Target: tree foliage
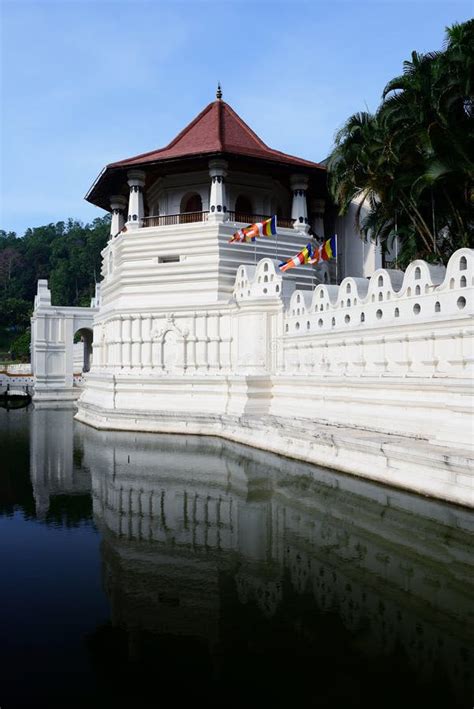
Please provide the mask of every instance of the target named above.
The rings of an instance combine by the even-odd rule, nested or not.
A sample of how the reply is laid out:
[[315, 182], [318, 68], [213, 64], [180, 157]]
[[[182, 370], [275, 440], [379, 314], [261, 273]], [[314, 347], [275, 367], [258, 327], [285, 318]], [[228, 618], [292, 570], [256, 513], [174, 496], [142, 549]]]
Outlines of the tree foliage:
[[38, 278], [48, 278], [53, 304], [72, 306], [88, 306], [94, 293], [96, 282], [100, 280], [101, 258], [100, 254], [108, 239], [110, 218], [106, 217], [96, 219], [89, 225], [71, 219], [67, 221], [29, 229], [21, 237], [12, 232], [0, 231], [0, 328], [11, 333], [8, 339], [16, 341], [15, 348], [24, 355], [24, 345], [27, 339], [26, 331], [29, 324]]
[[391, 249], [396, 236], [400, 250], [398, 261], [402, 267], [415, 258], [423, 258], [430, 261], [446, 262], [455, 249], [474, 244], [474, 20], [447, 28], [444, 50], [423, 55], [413, 51], [410, 61], [405, 61], [403, 74], [391, 80], [384, 89], [381, 104], [375, 114], [365, 112], [352, 115], [336, 136], [334, 149], [328, 161], [330, 190], [343, 215], [354, 199], [357, 203], [356, 224], [363, 236], [378, 240], [385, 249]]

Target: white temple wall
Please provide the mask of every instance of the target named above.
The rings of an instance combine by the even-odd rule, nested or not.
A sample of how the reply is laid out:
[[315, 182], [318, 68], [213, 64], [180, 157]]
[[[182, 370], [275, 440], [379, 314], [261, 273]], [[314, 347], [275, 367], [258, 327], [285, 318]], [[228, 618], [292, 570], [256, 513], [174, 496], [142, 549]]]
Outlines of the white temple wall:
[[[159, 227], [149, 227], [123, 233], [109, 241], [103, 252], [102, 312], [112, 311], [119, 312], [132, 308], [143, 311], [163, 306], [206, 305], [215, 302], [227, 303], [233, 291], [236, 271], [240, 264], [254, 264], [265, 256], [281, 260], [288, 259], [301, 249], [307, 239], [293, 229], [279, 229], [278, 238], [261, 239], [255, 244], [228, 244], [229, 240], [239, 225], [233, 222], [214, 224], [207, 222], [187, 223], [185, 230], [181, 224]], [[303, 288], [311, 288], [314, 278], [310, 268], [300, 267], [287, 275], [287, 281]], [[162, 262], [171, 258], [176, 258], [176, 262]]]
[[[157, 299], [154, 310], [116, 314], [103, 309], [95, 321], [96, 358], [79, 403], [79, 419], [98, 427], [220, 435], [285, 454], [474, 505], [474, 477], [469, 473], [468, 450], [472, 449], [473, 287], [473, 252], [464, 248], [453, 254], [446, 271], [417, 260], [404, 273], [380, 269], [369, 279], [346, 278], [339, 287], [318, 285], [314, 291], [295, 289], [295, 283], [277, 270], [277, 262], [269, 258], [237, 268], [232, 300], [204, 307], [186, 307], [167, 298]], [[410, 457], [409, 448], [416, 443], [420, 451]]]
[[[446, 274], [422, 262], [413, 262], [405, 274], [378, 269], [369, 281], [351, 278], [345, 279], [339, 287], [319, 285], [313, 292], [292, 289], [292, 284], [276, 270], [276, 263], [270, 259], [262, 259], [256, 267], [240, 266], [235, 283], [233, 303], [190, 310], [177, 303], [155, 308], [149, 313], [102, 314], [96, 320], [94, 337], [96, 362], [94, 370], [105, 368], [123, 377], [143, 372], [153, 376], [184, 375], [251, 377], [272, 377], [270, 413], [279, 415], [278, 410], [340, 424], [411, 435], [434, 436], [433, 429], [439, 424], [444, 432], [447, 424], [445, 411], [468, 407], [468, 392], [461, 389], [473, 367], [472, 288], [467, 288], [468, 279], [472, 279], [472, 252], [461, 249], [451, 260]], [[374, 391], [379, 391], [376, 421], [373, 417]], [[262, 411], [267, 411], [269, 403], [261, 398]], [[350, 381], [350, 394], [342, 392]], [[149, 403], [145, 397], [142, 401], [144, 408]]]

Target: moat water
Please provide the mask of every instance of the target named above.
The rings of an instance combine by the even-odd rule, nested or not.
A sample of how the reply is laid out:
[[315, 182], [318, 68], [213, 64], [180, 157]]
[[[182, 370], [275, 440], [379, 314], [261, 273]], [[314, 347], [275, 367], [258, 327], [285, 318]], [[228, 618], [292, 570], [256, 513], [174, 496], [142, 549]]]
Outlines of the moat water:
[[0, 412], [0, 707], [153, 707], [195, 705], [227, 707], [471, 707], [473, 703], [474, 577], [473, 512], [216, 439], [198, 437], [100, 432], [73, 421], [73, 411], [35, 410], [31, 408]]

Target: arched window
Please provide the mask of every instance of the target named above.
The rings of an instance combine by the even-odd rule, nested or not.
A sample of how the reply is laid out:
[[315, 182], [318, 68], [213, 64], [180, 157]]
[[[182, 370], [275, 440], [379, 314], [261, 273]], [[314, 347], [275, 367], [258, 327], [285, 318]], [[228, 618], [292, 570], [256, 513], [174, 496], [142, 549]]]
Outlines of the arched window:
[[202, 201], [201, 196], [197, 193], [193, 193], [184, 197], [181, 203], [180, 223], [186, 223], [202, 221]]
[[238, 195], [235, 205], [235, 220], [239, 222], [251, 222], [253, 219], [253, 210], [252, 205], [250, 200], [247, 196], [243, 195]]

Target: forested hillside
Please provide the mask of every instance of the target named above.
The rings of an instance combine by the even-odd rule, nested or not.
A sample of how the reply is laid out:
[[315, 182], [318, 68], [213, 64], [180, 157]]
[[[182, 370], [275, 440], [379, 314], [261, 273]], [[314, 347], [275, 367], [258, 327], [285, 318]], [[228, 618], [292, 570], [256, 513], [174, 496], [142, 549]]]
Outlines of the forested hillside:
[[52, 304], [65, 305], [88, 306], [95, 289], [95, 282], [100, 280], [101, 251], [107, 243], [110, 217], [105, 216], [85, 225], [78, 221], [72, 220], [29, 229], [22, 237], [13, 232], [0, 231], [0, 359], [6, 359], [9, 352], [15, 359], [28, 357], [29, 325], [38, 278], [48, 279], [52, 294]]

